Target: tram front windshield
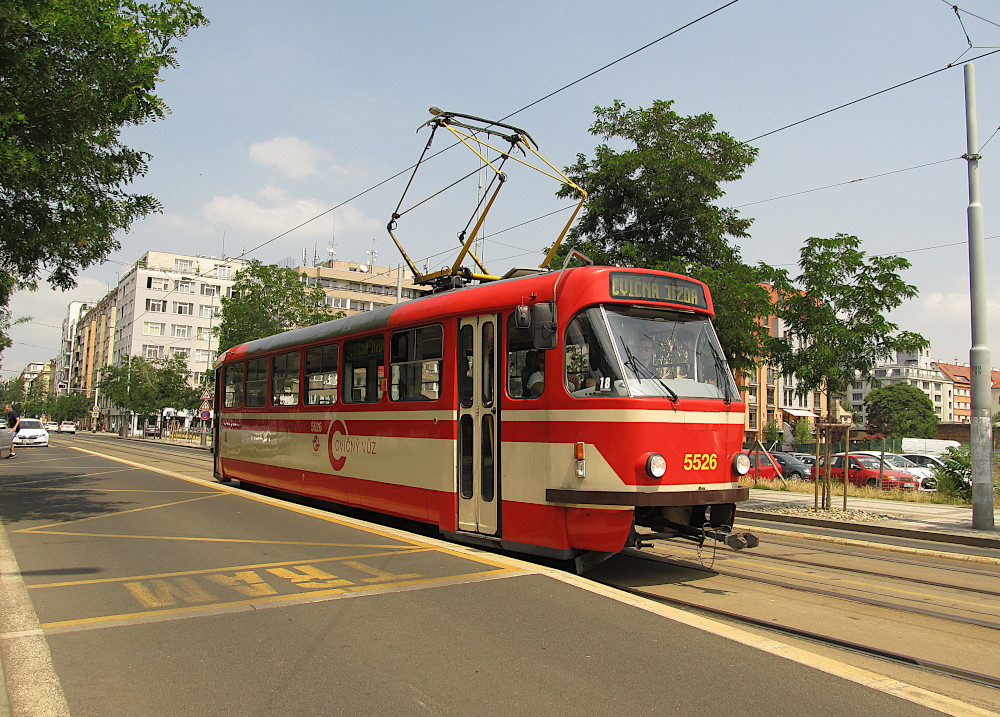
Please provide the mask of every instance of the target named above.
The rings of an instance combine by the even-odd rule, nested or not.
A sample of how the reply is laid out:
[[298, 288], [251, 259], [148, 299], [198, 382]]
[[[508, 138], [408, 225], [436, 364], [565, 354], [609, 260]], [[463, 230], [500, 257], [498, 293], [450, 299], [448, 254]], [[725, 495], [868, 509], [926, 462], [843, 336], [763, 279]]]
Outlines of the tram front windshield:
[[698, 398], [733, 400], [739, 395], [710, 320], [702, 315], [661, 309], [620, 305], [606, 305], [588, 308], [576, 315], [568, 325], [565, 337], [565, 382], [571, 394], [578, 397], [627, 396], [637, 397]]

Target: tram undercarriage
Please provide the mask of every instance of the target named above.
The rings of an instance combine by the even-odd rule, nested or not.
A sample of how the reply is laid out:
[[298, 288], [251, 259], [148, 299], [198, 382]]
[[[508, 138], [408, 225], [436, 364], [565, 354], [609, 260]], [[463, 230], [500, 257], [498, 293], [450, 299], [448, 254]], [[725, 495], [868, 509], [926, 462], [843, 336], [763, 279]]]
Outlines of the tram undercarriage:
[[[756, 547], [760, 541], [751, 533], [734, 531], [736, 504], [732, 503], [717, 504], [688, 506], [648, 506], [635, 508], [633, 529], [627, 544], [631, 547], [640, 548], [652, 547], [651, 540], [680, 538], [703, 544], [707, 539], [723, 543], [734, 550]], [[651, 532], [638, 532], [639, 527], [649, 528]]]

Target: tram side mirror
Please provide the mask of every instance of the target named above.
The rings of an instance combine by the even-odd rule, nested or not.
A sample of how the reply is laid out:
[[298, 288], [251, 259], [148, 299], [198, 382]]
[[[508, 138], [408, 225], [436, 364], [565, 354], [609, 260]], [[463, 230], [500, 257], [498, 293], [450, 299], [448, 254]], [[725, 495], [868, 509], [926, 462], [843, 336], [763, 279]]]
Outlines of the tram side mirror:
[[533, 345], [535, 349], [555, 349], [558, 342], [555, 304], [551, 302], [545, 303], [536, 303], [532, 310], [531, 325], [532, 329]]
[[516, 328], [521, 329], [528, 329], [531, 325], [531, 312], [530, 307], [524, 304], [522, 304], [515, 307], [514, 314], [514, 320]]

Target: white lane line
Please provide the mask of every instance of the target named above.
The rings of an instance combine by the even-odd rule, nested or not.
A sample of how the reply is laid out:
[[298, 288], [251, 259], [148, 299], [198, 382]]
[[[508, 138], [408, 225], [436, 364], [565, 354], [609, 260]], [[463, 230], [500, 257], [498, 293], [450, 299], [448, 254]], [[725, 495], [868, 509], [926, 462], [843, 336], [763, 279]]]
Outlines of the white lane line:
[[0, 634], [5, 635], [0, 641], [0, 670], [8, 700], [7, 708], [11, 714], [41, 717], [69, 717], [69, 708], [59, 680], [54, 670], [48, 644], [41, 630], [39, 622], [2, 523], [0, 521]]

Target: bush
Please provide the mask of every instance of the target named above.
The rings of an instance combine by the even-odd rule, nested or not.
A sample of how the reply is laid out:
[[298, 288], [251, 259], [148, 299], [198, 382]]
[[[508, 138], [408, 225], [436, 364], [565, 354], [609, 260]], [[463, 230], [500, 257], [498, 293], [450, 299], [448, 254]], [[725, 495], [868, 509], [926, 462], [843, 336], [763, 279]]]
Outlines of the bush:
[[956, 497], [968, 502], [972, 501], [972, 485], [971, 476], [972, 472], [970, 447], [964, 445], [958, 448], [950, 448], [947, 453], [942, 459], [944, 466], [935, 468], [935, 474], [938, 480], [938, 491], [946, 495]]

